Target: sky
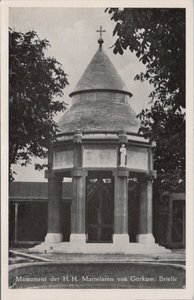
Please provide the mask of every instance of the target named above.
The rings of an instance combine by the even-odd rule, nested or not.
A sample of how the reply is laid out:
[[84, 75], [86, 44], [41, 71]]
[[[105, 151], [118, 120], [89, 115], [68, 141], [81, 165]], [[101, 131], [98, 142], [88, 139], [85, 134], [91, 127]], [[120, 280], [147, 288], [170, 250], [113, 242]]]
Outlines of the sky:
[[[103, 35], [104, 42], [103, 47], [112, 62], [129, 90], [134, 95], [131, 99], [131, 105], [135, 112], [138, 113], [147, 106], [150, 100], [148, 96], [152, 88], [147, 82], [143, 83], [138, 81], [134, 81], [135, 75], [145, 70], [145, 66], [136, 58], [135, 54], [128, 50], [122, 55], [119, 54], [115, 55], [112, 47], [116, 38], [112, 36], [115, 22], [110, 19], [110, 15], [104, 12], [104, 8], [40, 8], [16, 8], [10, 8], [9, 17], [9, 26], [17, 31], [25, 32], [33, 29], [37, 32], [38, 36], [42, 39], [46, 38], [52, 46], [48, 48], [47, 55], [55, 58], [62, 64], [62, 68], [68, 76], [69, 86], [65, 88], [62, 100], [71, 105], [69, 94], [74, 88], [89, 63], [98, 49], [98, 45], [97, 41], [100, 35], [96, 31], [102, 26], [106, 31]], [[26, 167], [21, 167], [17, 165], [13, 168], [16, 172], [15, 181], [45, 181], [44, 176], [44, 171], [35, 171], [33, 165]], [[56, 118], [57, 121], [61, 116], [61, 113]]]

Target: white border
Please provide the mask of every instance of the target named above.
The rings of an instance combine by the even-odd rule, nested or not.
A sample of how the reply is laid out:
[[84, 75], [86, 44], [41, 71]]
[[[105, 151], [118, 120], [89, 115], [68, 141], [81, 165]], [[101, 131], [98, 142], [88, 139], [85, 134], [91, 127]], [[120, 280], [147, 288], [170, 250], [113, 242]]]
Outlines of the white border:
[[[96, 1], [88, 0], [82, 0], [72, 1], [68, 0], [44, 1], [37, 0], [31, 1], [5, 1], [1, 2], [1, 73], [1, 104], [2, 108], [1, 113], [1, 122], [2, 126], [1, 135], [1, 169], [2, 173], [1, 188], [2, 195], [1, 218], [2, 222], [1, 227], [2, 245], [1, 249], [2, 275], [2, 299], [8, 299], [12, 300], [19, 299], [49, 299], [69, 299], [93, 299], [97, 299], [101, 298], [114, 300], [119, 298], [126, 299], [192, 299], [193, 293], [193, 81], [193, 4], [192, 0], [133, 0], [100, 0]], [[187, 92], [186, 99], [187, 108], [186, 141], [186, 155], [187, 159], [186, 166], [187, 171], [186, 192], [186, 258], [187, 262], [186, 267], [187, 272], [186, 281], [186, 289], [165, 289], [154, 289], [150, 290], [146, 289], [118, 290], [119, 289], [111, 290], [55, 290], [51, 289], [47, 290], [35, 290], [31, 289], [15, 290], [8, 289], [8, 196], [8, 186], [7, 182], [8, 174], [8, 84], [8, 18], [8, 11], [9, 7], [119, 7], [173, 7], [186, 8], [186, 40], [187, 44], [186, 57], [186, 88]]]

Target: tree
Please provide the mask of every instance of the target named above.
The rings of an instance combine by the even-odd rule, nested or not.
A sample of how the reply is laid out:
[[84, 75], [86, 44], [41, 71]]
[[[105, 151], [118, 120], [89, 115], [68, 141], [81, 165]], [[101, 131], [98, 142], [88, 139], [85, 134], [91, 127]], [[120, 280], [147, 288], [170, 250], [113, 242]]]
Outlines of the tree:
[[141, 121], [140, 133], [156, 142], [156, 146], [154, 150], [155, 169], [157, 170], [158, 176], [156, 183], [161, 190], [167, 189], [184, 190], [185, 174], [185, 115], [184, 111], [185, 105], [185, 9], [147, 8], [127, 8], [123, 9], [113, 8], [109, 8], [105, 10], [111, 15], [111, 19], [117, 22], [112, 35], [118, 35], [113, 50], [115, 54], [118, 53], [122, 54], [126, 50], [135, 51], [136, 55], [139, 59], [146, 67], [145, 73], [137, 74], [135, 80], [146, 80], [153, 85], [153, 90], [150, 95], [151, 99], [151, 108], [143, 110], [138, 116]]
[[9, 28], [9, 162], [10, 180], [14, 180], [14, 174], [12, 170], [12, 165], [18, 163], [24, 166], [28, 165], [31, 161], [32, 156], [43, 158], [47, 157], [47, 151], [50, 143], [54, 141], [57, 130], [57, 125], [54, 119], [55, 115], [66, 108], [66, 104], [56, 99], [63, 95], [63, 90], [68, 83], [67, 76], [61, 67], [61, 65], [55, 58], [47, 57], [45, 52], [50, 45], [46, 39], [41, 40], [35, 31], [30, 31], [25, 33], [17, 32]]

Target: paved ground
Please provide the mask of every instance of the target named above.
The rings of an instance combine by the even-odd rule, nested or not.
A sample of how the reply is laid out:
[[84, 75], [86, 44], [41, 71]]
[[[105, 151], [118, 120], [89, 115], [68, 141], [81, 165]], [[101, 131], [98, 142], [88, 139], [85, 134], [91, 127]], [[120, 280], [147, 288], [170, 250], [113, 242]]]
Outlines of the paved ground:
[[13, 252], [10, 256], [10, 264], [18, 263], [22, 262], [45, 261], [50, 261], [73, 262], [120, 262], [141, 261], [164, 262], [178, 263], [185, 264], [185, 249], [173, 250], [171, 254], [153, 255], [138, 255], [110, 254], [65, 254], [43, 253], [31, 253], [25, 248], [12, 248]]

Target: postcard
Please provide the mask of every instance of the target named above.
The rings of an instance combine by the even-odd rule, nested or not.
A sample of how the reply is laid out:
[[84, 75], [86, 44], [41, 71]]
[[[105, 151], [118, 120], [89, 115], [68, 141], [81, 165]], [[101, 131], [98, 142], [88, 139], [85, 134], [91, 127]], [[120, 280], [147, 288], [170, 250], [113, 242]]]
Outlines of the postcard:
[[1, 180], [2, 276], [2, 299], [101, 299], [192, 299], [193, 295], [193, 4], [191, 0], [147, 1], [87, 1], [18, 1], [1, 1], [1, 154], [2, 176]]

